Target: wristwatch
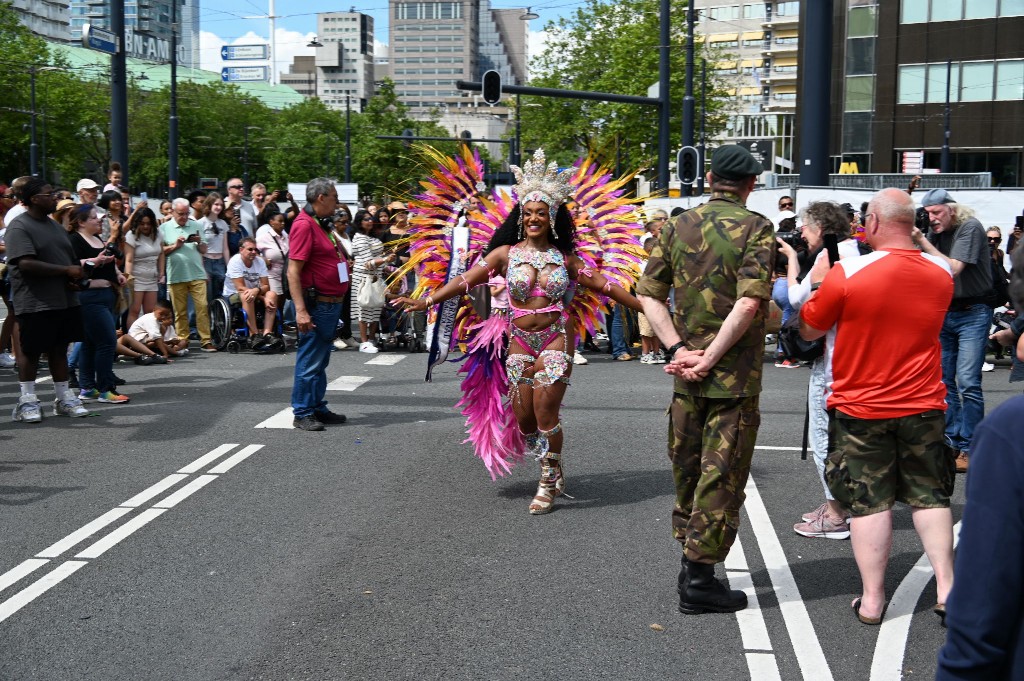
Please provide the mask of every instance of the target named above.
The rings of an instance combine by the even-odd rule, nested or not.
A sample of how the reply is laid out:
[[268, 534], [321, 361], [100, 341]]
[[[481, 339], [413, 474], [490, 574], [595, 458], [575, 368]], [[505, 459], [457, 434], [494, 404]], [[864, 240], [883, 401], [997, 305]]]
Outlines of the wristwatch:
[[670, 358], [674, 357], [676, 351], [686, 346], [684, 341], [681, 341], [671, 346], [667, 350], [667, 356]]

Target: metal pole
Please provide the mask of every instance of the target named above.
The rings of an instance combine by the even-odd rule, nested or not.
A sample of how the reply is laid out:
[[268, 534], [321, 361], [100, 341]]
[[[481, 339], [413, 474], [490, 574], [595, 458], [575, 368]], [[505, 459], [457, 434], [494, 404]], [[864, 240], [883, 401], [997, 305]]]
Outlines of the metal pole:
[[274, 66], [277, 53], [276, 48], [275, 25], [276, 16], [275, 13], [275, 4], [274, 0], [269, 0], [269, 10], [268, 14], [270, 38], [270, 84], [275, 86], [278, 82]]
[[[695, 100], [693, 94], [694, 60], [694, 35], [696, 16], [696, 12], [694, 0], [689, 0], [687, 12], [687, 32], [685, 78], [685, 92], [683, 100], [682, 131], [682, 146], [693, 146], [694, 140], [695, 114]], [[691, 185], [682, 185], [681, 190], [681, 196], [689, 196], [691, 191]]]
[[670, 100], [669, 96], [670, 68], [670, 0], [660, 0], [659, 74], [659, 91], [660, 107], [658, 145], [658, 186], [662, 189], [668, 189], [668, 171], [670, 148]]
[[516, 93], [516, 119], [515, 123], [516, 127], [515, 134], [515, 143], [513, 153], [513, 164], [521, 167], [521, 95]]
[[951, 60], [947, 60], [947, 75], [945, 105], [944, 118], [944, 131], [943, 144], [941, 152], [940, 169], [941, 173], [947, 173], [951, 172], [951, 163], [949, 142], [951, 133], [950, 126], [951, 109], [950, 104], [951, 72]]
[[350, 115], [351, 111], [350, 104], [350, 94], [346, 94], [346, 116], [345, 157], [345, 183], [351, 183], [351, 144]]
[[111, 12], [111, 30], [121, 41], [121, 46], [111, 57], [111, 160], [118, 162], [122, 169], [122, 184], [129, 187], [130, 177], [128, 142], [127, 72], [126, 67], [126, 49], [124, 45], [125, 26], [124, 13], [125, 0], [113, 0], [110, 4]]
[[702, 86], [701, 90], [702, 94], [700, 141], [698, 147], [698, 170], [697, 189], [698, 195], [702, 196], [704, 192], [705, 184], [706, 128], [706, 60], [702, 60]]
[[41, 112], [42, 124], [42, 130], [41, 165], [41, 174], [43, 180], [46, 181], [48, 176], [47, 167], [47, 118], [46, 111], [44, 108]]
[[30, 98], [31, 106], [30, 129], [30, 175], [34, 177], [38, 177], [38, 148], [36, 132], [36, 75], [37, 71], [35, 66], [29, 67], [30, 77]]
[[248, 156], [248, 151], [249, 147], [248, 143], [249, 131], [249, 126], [245, 126], [244, 133], [243, 171], [243, 182], [246, 188], [250, 188], [249, 181]]
[[169, 198], [173, 200], [179, 196], [178, 177], [178, 142], [177, 89], [177, 42], [178, 26], [177, 10], [179, 0], [171, 0], [171, 46], [170, 65], [171, 69], [170, 88], [170, 106], [168, 152], [168, 158]]
[[832, 36], [833, 14], [833, 0], [815, 0], [802, 4], [805, 20], [800, 32], [805, 51], [801, 65], [803, 72], [803, 95], [800, 99], [800, 145], [800, 184], [804, 186], [827, 186], [829, 181], [829, 144]]

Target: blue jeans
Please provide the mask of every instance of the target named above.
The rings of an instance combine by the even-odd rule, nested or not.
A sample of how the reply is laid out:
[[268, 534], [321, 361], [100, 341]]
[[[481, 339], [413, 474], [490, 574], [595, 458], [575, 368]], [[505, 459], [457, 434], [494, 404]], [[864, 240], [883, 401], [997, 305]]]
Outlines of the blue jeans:
[[69, 353], [68, 360], [69, 369], [76, 371], [78, 369], [81, 351], [81, 342], [76, 342], [71, 344], [71, 348]]
[[611, 312], [612, 316], [609, 332], [609, 341], [613, 358], [616, 359], [621, 355], [630, 354], [629, 349], [625, 340], [623, 324], [623, 315], [619, 305], [617, 303]]
[[115, 357], [116, 341], [114, 311], [115, 295], [112, 287], [82, 290], [79, 294], [85, 337], [81, 345], [79, 361], [79, 381], [81, 389], [87, 390], [94, 389], [105, 392], [115, 389], [114, 373], [112, 368]]
[[940, 334], [942, 365], [942, 377], [947, 390], [945, 438], [949, 446], [955, 449], [969, 451], [974, 429], [984, 416], [984, 401], [982, 389], [982, 369], [992, 317], [992, 308], [983, 304], [975, 304], [962, 311], [948, 311]]
[[[790, 305], [788, 293], [788, 279], [781, 277], [776, 280], [773, 286], [772, 295], [772, 299], [779, 307], [782, 313], [781, 324], [785, 324], [795, 312], [794, 308]], [[777, 354], [780, 358], [784, 355], [780, 343], [777, 350]]]
[[221, 297], [226, 277], [226, 264], [223, 258], [208, 258], [204, 257], [203, 260], [205, 270], [208, 276], [207, 295], [208, 302], [212, 302], [216, 298]]
[[307, 332], [298, 334], [296, 349], [296, 359], [293, 388], [291, 402], [295, 418], [303, 418], [311, 415], [315, 412], [323, 412], [327, 410], [327, 403], [324, 398], [327, 384], [326, 369], [329, 363], [338, 320], [341, 312], [341, 304], [316, 303], [315, 307], [309, 310], [312, 322], [316, 326]]

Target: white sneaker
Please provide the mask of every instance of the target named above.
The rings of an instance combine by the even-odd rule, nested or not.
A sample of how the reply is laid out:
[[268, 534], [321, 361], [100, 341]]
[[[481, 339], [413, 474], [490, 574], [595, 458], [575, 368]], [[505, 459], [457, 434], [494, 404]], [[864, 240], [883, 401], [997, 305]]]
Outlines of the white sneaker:
[[984, 362], [982, 366], [982, 371], [985, 372], [990, 372], [994, 371], [995, 365], [991, 363], [985, 362]]
[[609, 338], [607, 334], [598, 332], [600, 333], [593, 334], [596, 341], [605, 341], [609, 340]]
[[369, 342], [362, 342], [359, 347], [359, 352], [371, 354], [376, 354], [380, 351], [373, 343]]
[[189, 349], [187, 348], [183, 348], [183, 349], [173, 352], [174, 355], [179, 357], [183, 357], [188, 355], [189, 353]]
[[12, 419], [15, 421], [20, 421], [28, 423], [39, 423], [42, 419], [42, 413], [38, 399], [35, 394], [29, 394], [21, 396], [12, 413]]
[[74, 394], [70, 394], [63, 399], [54, 399], [54, 416], [84, 417], [89, 415], [90, 413], [83, 405], [81, 401]]
[[651, 363], [658, 364], [666, 364], [667, 360], [665, 355], [663, 351], [659, 350], [655, 353], [653, 353], [653, 362]]
[[3, 352], [5, 353], [0, 353], [0, 367], [5, 368], [14, 368], [16, 365], [16, 360], [12, 353], [8, 352]]
[[578, 350], [573, 356], [573, 365], [586, 365], [589, 363], [586, 357], [581, 354]]
[[650, 353], [644, 353], [646, 354], [641, 354], [640, 361], [643, 364], [654, 364], [653, 355]]
[[333, 343], [334, 349], [340, 351], [350, 349], [350, 347], [344, 339], [336, 339]]

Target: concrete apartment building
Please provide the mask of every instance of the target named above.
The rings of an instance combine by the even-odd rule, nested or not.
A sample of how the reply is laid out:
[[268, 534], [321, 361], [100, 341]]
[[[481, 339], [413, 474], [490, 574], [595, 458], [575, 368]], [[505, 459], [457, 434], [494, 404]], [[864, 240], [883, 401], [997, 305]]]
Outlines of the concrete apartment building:
[[743, 2], [723, 0], [696, 0], [699, 17], [698, 30], [715, 59], [715, 73], [729, 82], [729, 95], [734, 104], [719, 142], [744, 144], [757, 143], [764, 150], [764, 142], [772, 142], [772, 162], [765, 169], [781, 173], [793, 172], [795, 125], [797, 91], [800, 1], [777, 1]]
[[69, 43], [71, 39], [69, 2], [61, 2], [49, 0], [12, 0], [12, 7], [19, 16], [21, 22], [35, 34], [48, 41], [60, 43]]
[[834, 162], [856, 162], [861, 173], [911, 172], [939, 168], [945, 129], [947, 78], [950, 104], [950, 173], [992, 172], [993, 186], [1021, 186], [1024, 163], [1021, 150], [1024, 130], [1024, 3], [1020, 0], [835, 0], [833, 25], [831, 143]]

